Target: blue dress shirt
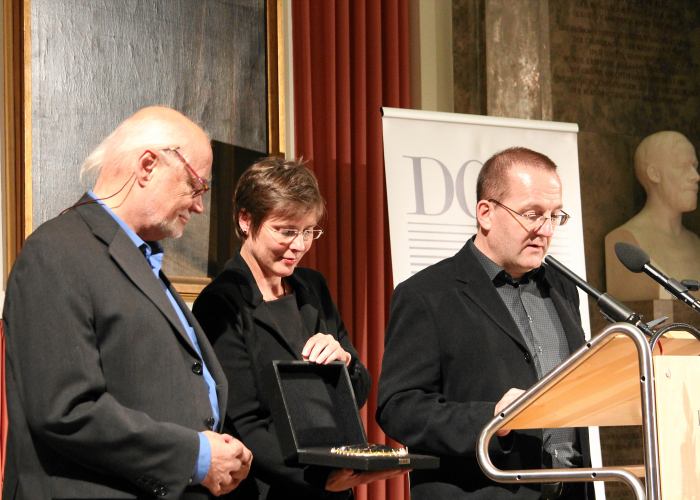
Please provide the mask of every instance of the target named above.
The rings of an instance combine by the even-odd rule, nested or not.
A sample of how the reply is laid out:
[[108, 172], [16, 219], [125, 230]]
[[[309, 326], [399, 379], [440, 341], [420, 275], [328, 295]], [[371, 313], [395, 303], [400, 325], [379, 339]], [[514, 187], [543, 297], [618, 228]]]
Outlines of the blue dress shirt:
[[[161, 271], [164, 254], [162, 246], [156, 242], [147, 243], [141, 238], [99, 198], [89, 189], [88, 194], [114, 219], [135, 245], [144, 255], [152, 270], [162, 287], [185, 330], [191, 343], [201, 358], [201, 351], [193, 328], [190, 324], [161, 276]], [[199, 454], [192, 480], [193, 484], [198, 484], [206, 477], [211, 463], [211, 451], [209, 441], [203, 433], [199, 431]], [[208, 387], [208, 393], [212, 409], [214, 424], [213, 429], [217, 428], [220, 419], [216, 384], [205, 363], [202, 359], [203, 375]]]

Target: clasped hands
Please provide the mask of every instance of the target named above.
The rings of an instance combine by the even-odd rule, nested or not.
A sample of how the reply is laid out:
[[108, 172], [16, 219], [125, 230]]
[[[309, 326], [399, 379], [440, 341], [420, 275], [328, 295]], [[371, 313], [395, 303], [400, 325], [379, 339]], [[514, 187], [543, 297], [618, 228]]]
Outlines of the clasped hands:
[[240, 441], [227, 434], [220, 434], [210, 431], [205, 431], [204, 435], [208, 438], [211, 450], [211, 459], [209, 471], [201, 484], [209, 490], [215, 496], [223, 495], [232, 491], [248, 476], [253, 458], [250, 450]]

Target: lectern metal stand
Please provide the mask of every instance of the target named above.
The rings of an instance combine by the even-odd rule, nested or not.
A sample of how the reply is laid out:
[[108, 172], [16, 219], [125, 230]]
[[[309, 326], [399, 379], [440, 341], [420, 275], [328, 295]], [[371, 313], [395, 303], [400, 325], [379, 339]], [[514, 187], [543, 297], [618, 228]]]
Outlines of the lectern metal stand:
[[[478, 460], [485, 474], [496, 482], [517, 483], [620, 481], [630, 486], [637, 500], [660, 500], [662, 488], [660, 478], [656, 400], [653, 357], [647, 338], [634, 326], [624, 323], [616, 323], [607, 327], [490, 421], [480, 434], [477, 450]], [[495, 467], [488, 454], [488, 444], [499, 429], [521, 429], [633, 425], [641, 425], [643, 429], [644, 453], [644, 465], [589, 468], [528, 470], [502, 470]], [[693, 339], [682, 338], [665, 340], [660, 348], [668, 355], [693, 356], [700, 354], [700, 343]], [[685, 400], [697, 401], [697, 394], [684, 394]], [[638, 477], [645, 478], [646, 488]]]

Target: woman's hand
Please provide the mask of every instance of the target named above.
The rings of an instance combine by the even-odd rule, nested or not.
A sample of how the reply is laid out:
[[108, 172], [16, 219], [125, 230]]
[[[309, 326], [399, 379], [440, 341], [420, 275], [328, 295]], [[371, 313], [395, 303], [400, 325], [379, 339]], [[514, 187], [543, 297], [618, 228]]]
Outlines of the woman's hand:
[[319, 364], [327, 364], [333, 361], [339, 360], [349, 365], [351, 358], [351, 354], [344, 350], [338, 341], [330, 334], [317, 333], [306, 342], [302, 350], [302, 358], [307, 361], [313, 362]]
[[358, 485], [391, 478], [407, 473], [409, 469], [394, 469], [378, 471], [357, 471], [350, 469], [338, 469], [331, 472], [326, 483], [326, 490], [333, 492], [340, 492], [354, 487]]

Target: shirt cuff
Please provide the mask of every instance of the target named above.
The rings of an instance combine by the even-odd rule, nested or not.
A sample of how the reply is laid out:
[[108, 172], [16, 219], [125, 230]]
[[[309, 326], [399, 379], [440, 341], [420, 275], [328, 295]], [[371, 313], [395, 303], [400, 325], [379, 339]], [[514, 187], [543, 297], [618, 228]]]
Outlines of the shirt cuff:
[[209, 470], [211, 461], [211, 450], [209, 441], [202, 431], [198, 433], [199, 441], [199, 452], [192, 480], [192, 484], [200, 484], [205, 478]]

